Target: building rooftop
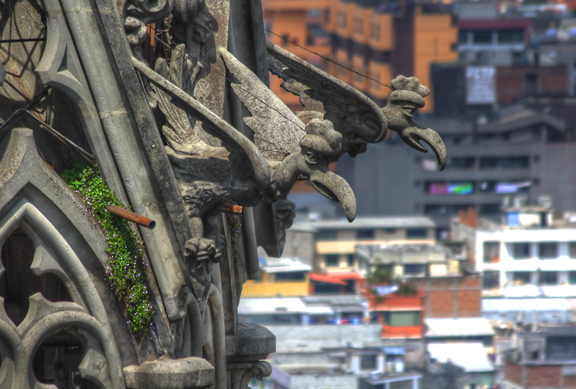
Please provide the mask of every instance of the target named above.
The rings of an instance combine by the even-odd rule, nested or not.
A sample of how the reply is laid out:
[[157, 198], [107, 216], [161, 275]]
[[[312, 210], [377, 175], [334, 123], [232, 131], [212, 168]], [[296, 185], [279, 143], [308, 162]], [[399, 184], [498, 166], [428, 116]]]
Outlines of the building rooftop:
[[493, 336], [495, 333], [488, 319], [473, 317], [475, 318], [459, 318], [455, 319], [449, 318], [429, 318], [425, 319], [426, 332], [425, 335], [426, 338], [453, 337], [491, 336]]
[[441, 363], [445, 363], [450, 362], [463, 368], [467, 372], [490, 372], [495, 370], [488, 358], [484, 345], [480, 342], [468, 342], [464, 343], [434, 343], [426, 345], [431, 357]]
[[344, 219], [337, 219], [314, 221], [309, 222], [309, 226], [315, 229], [365, 229], [388, 228], [434, 228], [435, 224], [431, 218], [420, 216], [405, 216], [403, 217], [358, 217], [351, 223]]
[[260, 315], [283, 314], [300, 314], [323, 315], [333, 315], [334, 311], [327, 305], [319, 305], [307, 306], [301, 298], [241, 298], [239, 303], [238, 310], [238, 315]]
[[273, 273], [301, 272], [311, 272], [311, 266], [303, 263], [296, 258], [264, 258], [259, 258], [262, 271], [272, 274]]

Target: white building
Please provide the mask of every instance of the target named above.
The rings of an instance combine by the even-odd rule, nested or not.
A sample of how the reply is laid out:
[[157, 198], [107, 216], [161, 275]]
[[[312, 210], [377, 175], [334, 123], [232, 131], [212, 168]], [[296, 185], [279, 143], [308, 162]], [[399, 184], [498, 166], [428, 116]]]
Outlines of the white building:
[[576, 296], [576, 226], [563, 217], [558, 220], [552, 218], [552, 213], [535, 208], [525, 211], [507, 213], [503, 225], [498, 225], [481, 219], [476, 228], [469, 227], [455, 220], [452, 225], [452, 239], [467, 239], [474, 260], [474, 269], [483, 275], [483, 296], [526, 297], [565, 297]]

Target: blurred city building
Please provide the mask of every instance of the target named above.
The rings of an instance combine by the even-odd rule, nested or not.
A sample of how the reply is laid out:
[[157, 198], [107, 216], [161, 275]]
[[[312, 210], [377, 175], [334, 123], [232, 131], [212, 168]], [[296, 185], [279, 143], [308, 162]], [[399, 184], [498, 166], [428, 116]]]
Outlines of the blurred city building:
[[475, 270], [483, 275], [483, 296], [526, 297], [576, 297], [576, 213], [553, 213], [550, 203], [543, 202], [538, 206], [525, 206], [522, 201], [517, 201], [516, 208], [513, 203], [503, 209], [502, 222], [497, 223], [480, 218], [475, 225], [454, 219], [452, 223], [452, 239], [465, 239], [469, 242], [475, 265]]
[[550, 326], [536, 325], [516, 329], [509, 349], [503, 352], [504, 360], [504, 384], [506, 388], [571, 388], [576, 386], [576, 326]]

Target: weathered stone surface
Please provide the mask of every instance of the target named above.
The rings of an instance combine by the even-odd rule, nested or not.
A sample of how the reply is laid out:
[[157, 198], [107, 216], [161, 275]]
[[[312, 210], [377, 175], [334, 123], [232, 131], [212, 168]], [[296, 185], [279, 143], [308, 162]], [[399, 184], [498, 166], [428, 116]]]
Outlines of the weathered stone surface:
[[226, 353], [228, 361], [254, 361], [265, 358], [271, 353], [276, 351], [276, 336], [266, 328], [256, 324], [248, 323], [239, 323], [237, 331], [235, 335], [230, 335], [226, 336]]
[[133, 365], [124, 367], [124, 372], [127, 388], [142, 389], [180, 389], [205, 388], [215, 383], [214, 367], [203, 358], [193, 357], [179, 359], [151, 361], [145, 362], [139, 366]]

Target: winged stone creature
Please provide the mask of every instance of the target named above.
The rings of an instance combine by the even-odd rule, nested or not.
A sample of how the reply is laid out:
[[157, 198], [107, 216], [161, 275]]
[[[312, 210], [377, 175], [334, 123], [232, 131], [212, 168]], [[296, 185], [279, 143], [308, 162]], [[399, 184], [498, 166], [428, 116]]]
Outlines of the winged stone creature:
[[332, 121], [315, 118], [305, 124], [265, 85], [247, 68], [225, 49], [220, 49], [219, 53], [225, 63], [228, 70], [239, 83], [231, 83], [234, 91], [253, 116], [244, 118], [244, 122], [254, 133], [254, 142], [269, 164], [271, 188], [267, 198], [272, 202], [285, 199], [297, 179], [309, 179], [312, 186], [321, 194], [331, 200], [340, 202], [348, 221], [353, 221], [356, 215], [356, 201], [352, 190], [347, 182], [341, 177], [329, 170], [328, 164], [342, 154], [344, 147], [342, 134], [335, 130]]
[[[372, 100], [354, 88], [333, 77], [296, 56], [270, 42], [267, 42], [268, 61], [269, 71], [286, 81], [281, 85], [290, 92], [300, 96], [300, 100], [306, 109], [298, 115], [306, 121], [314, 117], [333, 121], [335, 129], [343, 135], [343, 148], [341, 153], [347, 152], [352, 158], [365, 151], [368, 143], [376, 143], [385, 139], [388, 129], [397, 132], [402, 140], [410, 147], [421, 152], [428, 152], [419, 142], [427, 142], [437, 157], [439, 170], [443, 170], [447, 162], [447, 154], [445, 145], [440, 136], [432, 129], [420, 127], [412, 121], [413, 113], [424, 106], [424, 99], [430, 92], [428, 88], [421, 85], [416, 77], [397, 76], [391, 83], [392, 91], [388, 98], [387, 107], [379, 108]], [[333, 155], [334, 161], [341, 155]]]

